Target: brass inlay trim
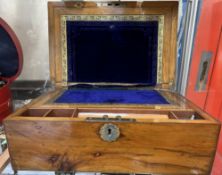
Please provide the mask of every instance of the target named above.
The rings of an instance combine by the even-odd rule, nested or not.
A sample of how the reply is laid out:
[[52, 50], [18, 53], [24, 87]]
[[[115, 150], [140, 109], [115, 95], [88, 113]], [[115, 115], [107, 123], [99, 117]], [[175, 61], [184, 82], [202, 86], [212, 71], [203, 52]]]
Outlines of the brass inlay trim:
[[61, 49], [62, 69], [62, 79], [64, 83], [67, 83], [68, 79], [67, 74], [68, 76], [67, 67], [67, 43], [66, 22], [68, 21], [158, 21], [158, 46], [157, 75], [157, 84], [160, 84], [162, 81], [162, 60], [163, 44], [163, 40], [164, 20], [164, 15], [61, 15]]
[[164, 23], [164, 17], [163, 15], [159, 15], [158, 26], [158, 49], [157, 64], [157, 84], [161, 84], [162, 82], [162, 63], [163, 47], [163, 39], [164, 35], [163, 37]]

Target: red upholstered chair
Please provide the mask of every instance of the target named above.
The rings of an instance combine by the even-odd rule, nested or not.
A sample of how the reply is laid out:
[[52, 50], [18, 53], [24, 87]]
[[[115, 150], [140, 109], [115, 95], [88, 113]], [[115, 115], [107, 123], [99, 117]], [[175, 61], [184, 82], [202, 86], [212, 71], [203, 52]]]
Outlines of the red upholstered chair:
[[9, 26], [1, 17], [0, 19], [0, 80], [3, 84], [4, 81], [4, 83], [3, 87], [1, 84], [0, 89], [0, 122], [8, 115], [11, 113], [12, 109], [12, 96], [11, 92], [9, 88], [10, 84], [18, 77], [20, 73], [22, 68], [23, 58], [22, 49], [19, 41], [12, 29]]

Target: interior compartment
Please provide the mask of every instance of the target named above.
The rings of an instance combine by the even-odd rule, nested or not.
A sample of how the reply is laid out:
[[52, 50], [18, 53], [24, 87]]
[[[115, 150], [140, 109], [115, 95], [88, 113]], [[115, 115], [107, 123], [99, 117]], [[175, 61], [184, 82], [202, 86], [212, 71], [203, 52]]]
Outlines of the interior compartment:
[[75, 113], [75, 109], [54, 109], [50, 111], [46, 116], [47, 117], [72, 117], [74, 114]]
[[93, 108], [95, 109], [89, 108], [77, 108], [79, 109], [73, 108], [74, 109], [68, 108], [70, 109], [29, 109], [24, 112], [20, 115], [18, 116], [31, 117], [33, 116], [38, 117], [68, 117], [83, 118], [87, 119], [88, 118], [101, 118], [122, 119], [134, 119], [138, 120], [153, 119], [159, 119], [157, 120], [166, 119], [187, 120], [204, 120], [204, 118], [199, 114], [194, 111], [187, 111], [185, 110], [181, 111], [171, 110], [173, 111], [165, 110], [150, 110], [142, 109], [144, 110], [128, 109], [111, 109]]
[[198, 113], [190, 111], [174, 111], [170, 112], [170, 115], [176, 119], [180, 119], [191, 120], [199, 120], [204, 118], [202, 117], [198, 114]]
[[80, 118], [117, 118], [122, 117], [120, 118], [139, 119], [141, 120], [146, 119], [169, 119], [188, 120], [192, 120], [205, 119], [202, 117], [197, 113], [193, 111], [163, 111], [149, 110], [145, 110], [125, 109], [109, 109], [111, 110], [103, 109], [78, 109], [78, 115], [76, 115]]
[[19, 116], [22, 116], [33, 117], [31, 116], [35, 117], [42, 117], [43, 116], [51, 110], [48, 109], [29, 109], [25, 111]]
[[148, 113], [144, 114], [140, 113], [120, 113], [104, 112], [105, 113], [99, 112], [101, 113], [95, 112], [80, 112], [78, 115], [79, 118], [89, 118], [87, 117], [94, 118], [119, 118], [125, 119], [123, 118], [132, 119], [169, 119], [168, 114], [166, 113], [159, 114], [155, 113]]

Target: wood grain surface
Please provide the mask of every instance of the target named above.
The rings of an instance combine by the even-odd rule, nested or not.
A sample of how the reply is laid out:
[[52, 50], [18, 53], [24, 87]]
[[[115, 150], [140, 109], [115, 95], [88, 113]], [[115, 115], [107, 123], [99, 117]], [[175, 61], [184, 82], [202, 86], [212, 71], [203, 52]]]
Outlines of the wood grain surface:
[[101, 139], [99, 133], [99, 128], [106, 123], [100, 122], [73, 122], [54, 119], [50, 121], [33, 120], [9, 120], [5, 121], [5, 125], [13, 168], [19, 170], [41, 170], [64, 171], [82, 171], [128, 173], [136, 172], [141, 173], [180, 174], [204, 174], [209, 175], [215, 151], [219, 129], [219, 124], [202, 124], [152, 123], [126, 123], [112, 122], [120, 128], [120, 138], [114, 142], [106, 142]]
[[164, 17], [163, 45], [162, 56], [162, 83], [158, 86], [166, 88], [172, 87], [175, 79], [176, 52], [177, 31], [178, 1], [168, 2], [135, 2], [131, 2], [117, 2], [123, 5], [117, 6], [99, 6], [94, 2], [49, 2], [48, 6], [49, 24], [49, 45], [50, 67], [51, 80], [58, 86], [65, 86], [71, 82], [64, 82], [62, 78], [62, 70], [61, 47], [61, 15], [93, 15], [97, 14], [102, 15], [138, 15], [142, 14], [157, 15], [163, 15]]

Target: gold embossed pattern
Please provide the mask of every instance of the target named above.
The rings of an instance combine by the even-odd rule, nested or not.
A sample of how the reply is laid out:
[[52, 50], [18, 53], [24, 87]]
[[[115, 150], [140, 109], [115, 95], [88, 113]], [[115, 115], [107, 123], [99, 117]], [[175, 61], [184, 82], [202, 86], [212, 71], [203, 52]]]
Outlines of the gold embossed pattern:
[[158, 49], [157, 78], [157, 84], [160, 84], [162, 81], [162, 60], [163, 40], [164, 19], [164, 15], [62, 15], [61, 18], [61, 40], [62, 66], [62, 76], [63, 82], [67, 82], [67, 43], [66, 22], [69, 21], [158, 21]]

